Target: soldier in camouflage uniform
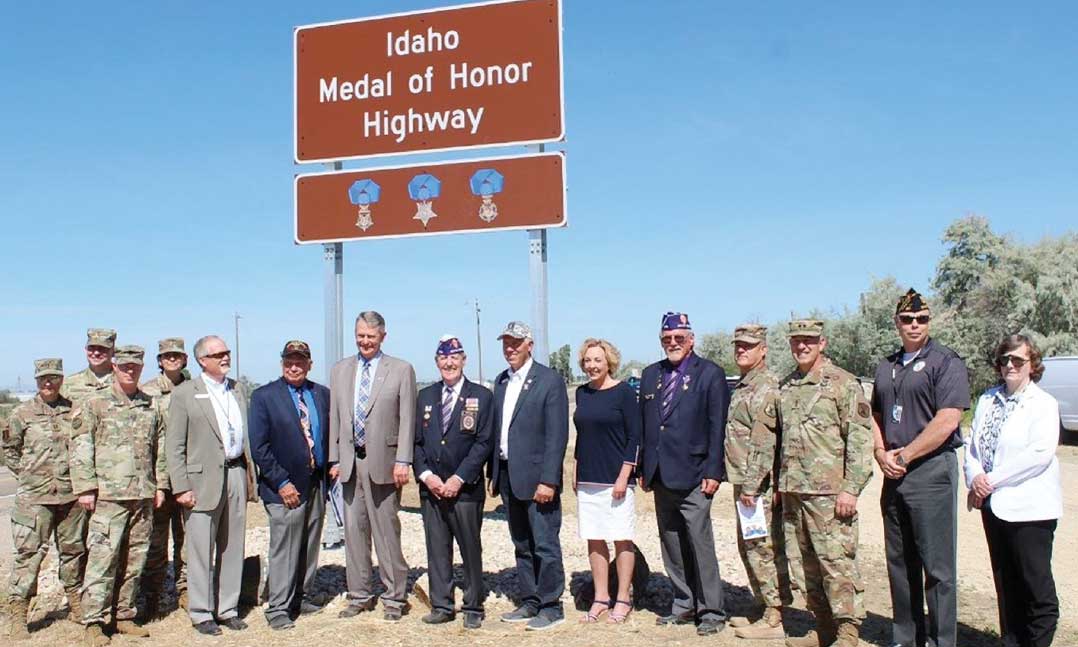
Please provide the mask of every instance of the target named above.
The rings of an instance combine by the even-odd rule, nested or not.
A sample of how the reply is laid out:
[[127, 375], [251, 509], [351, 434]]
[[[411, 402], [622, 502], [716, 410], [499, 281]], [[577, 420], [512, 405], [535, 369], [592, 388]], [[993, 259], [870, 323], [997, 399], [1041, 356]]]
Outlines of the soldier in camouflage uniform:
[[69, 451], [72, 427], [71, 402], [60, 395], [63, 375], [62, 359], [39, 359], [34, 362], [38, 392], [35, 398], [16, 407], [4, 425], [2, 432], [4, 464], [17, 479], [17, 492], [10, 518], [15, 552], [9, 595], [10, 637], [29, 638], [26, 621], [30, 600], [36, 593], [40, 565], [54, 537], [59, 556], [59, 578], [65, 589], [73, 618], [79, 619], [79, 594], [86, 562], [86, 534], [89, 515], [77, 504], [71, 481]]
[[780, 382], [780, 421], [782, 432], [779, 489], [782, 494], [783, 518], [787, 539], [798, 543], [803, 564], [807, 608], [817, 616], [817, 630], [802, 638], [787, 639], [788, 647], [812, 647], [827, 645], [854, 647], [859, 644], [860, 623], [864, 616], [863, 585], [856, 558], [858, 538], [857, 498], [872, 476], [872, 451], [871, 410], [857, 378], [834, 365], [822, 354], [826, 346], [821, 320], [797, 320], [789, 323], [790, 348], [799, 367]]
[[88, 362], [88, 368], [65, 378], [61, 394], [75, 404], [90, 397], [103, 394], [108, 391], [114, 381], [111, 364], [117, 335], [115, 330], [92, 328], [87, 330], [87, 339], [85, 350]]
[[758, 500], [762, 502], [768, 532], [766, 536], [747, 540], [743, 538], [739, 514], [737, 539], [738, 547], [754, 596], [762, 608], [761, 617], [751, 625], [745, 617], [731, 618], [737, 637], [752, 639], [784, 639], [781, 608], [793, 602], [786, 560], [781, 515], [773, 514], [772, 506], [775, 495], [774, 478], [777, 453], [779, 392], [777, 379], [766, 367], [767, 328], [758, 324], [746, 324], [736, 328], [734, 333], [735, 357], [741, 376], [732, 393], [726, 427], [725, 452], [727, 479], [734, 485], [733, 499], [752, 510]]
[[[183, 558], [184, 532], [183, 507], [177, 504], [170, 491], [165, 497], [160, 507], [155, 507], [153, 515], [153, 528], [141, 585], [145, 603], [142, 617], [151, 620], [158, 616], [160, 601], [168, 559], [168, 540], [171, 527], [173, 547], [172, 554], [174, 579], [180, 607], [187, 608], [186, 571]], [[167, 413], [173, 388], [190, 378], [186, 370], [188, 357], [182, 338], [167, 338], [159, 341], [157, 360], [161, 373], [141, 386], [141, 390], [157, 400], [162, 409]]]
[[107, 393], [76, 405], [72, 447], [72, 486], [79, 495], [79, 503], [93, 513], [89, 522], [87, 566], [81, 600], [87, 643], [96, 647], [110, 642], [102, 630], [114, 617], [116, 632], [145, 637], [150, 633], [134, 623], [138, 582], [145, 564], [152, 524], [152, 509], [162, 501], [169, 486], [163, 449], [165, 425], [165, 413], [159, 403], [138, 388], [143, 361], [143, 348], [136, 346], [120, 346], [113, 357], [114, 385]]

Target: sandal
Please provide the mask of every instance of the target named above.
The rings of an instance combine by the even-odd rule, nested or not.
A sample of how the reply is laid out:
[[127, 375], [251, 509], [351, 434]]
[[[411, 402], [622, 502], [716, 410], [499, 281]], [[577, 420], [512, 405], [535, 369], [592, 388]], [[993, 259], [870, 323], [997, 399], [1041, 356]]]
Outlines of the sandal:
[[617, 609], [617, 605], [625, 605], [628, 609], [625, 613], [621, 614], [617, 613], [616, 610], [611, 611], [608, 618], [608, 623], [615, 624], [622, 624], [626, 622], [633, 609], [631, 601], [623, 600], [615, 600], [615, 605], [613, 609]]
[[[585, 624], [589, 624], [598, 622], [602, 616], [610, 610], [610, 600], [594, 600], [590, 610], [580, 619], [580, 623]], [[594, 610], [597, 605], [601, 605], [599, 612], [594, 612]]]

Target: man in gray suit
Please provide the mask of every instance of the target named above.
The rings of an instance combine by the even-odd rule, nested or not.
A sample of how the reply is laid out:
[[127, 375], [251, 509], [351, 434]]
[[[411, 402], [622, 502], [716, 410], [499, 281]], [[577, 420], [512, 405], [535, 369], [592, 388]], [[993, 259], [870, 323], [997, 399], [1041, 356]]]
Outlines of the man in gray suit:
[[200, 377], [183, 383], [173, 392], [166, 435], [166, 458], [176, 500], [185, 510], [189, 616], [196, 630], [205, 635], [221, 635], [219, 624], [233, 630], [243, 630], [248, 626], [237, 614], [243, 568], [246, 502], [254, 493], [252, 463], [247, 442], [247, 400], [227, 374], [230, 368], [230, 352], [222, 338], [208, 335], [198, 340], [193, 351], [203, 371]]
[[382, 596], [385, 620], [398, 621], [406, 609], [407, 566], [401, 549], [400, 488], [408, 482], [413, 455], [416, 396], [415, 371], [409, 363], [382, 353], [381, 346], [386, 336], [385, 321], [378, 312], [364, 311], [357, 316], [355, 331], [358, 354], [339, 361], [331, 371], [329, 474], [331, 479], [341, 478], [345, 507], [346, 572], [349, 604], [339, 615], [346, 618], [374, 609], [376, 602], [371, 586], [372, 564], [370, 549], [372, 541], [378, 558], [381, 578], [387, 590]]

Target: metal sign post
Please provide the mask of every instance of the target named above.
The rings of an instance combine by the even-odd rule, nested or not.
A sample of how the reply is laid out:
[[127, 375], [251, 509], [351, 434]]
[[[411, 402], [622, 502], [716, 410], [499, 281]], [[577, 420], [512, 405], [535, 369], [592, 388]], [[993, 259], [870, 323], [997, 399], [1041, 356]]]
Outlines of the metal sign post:
[[[343, 356], [343, 242], [324, 243], [324, 304], [325, 308], [324, 319], [325, 354], [324, 385], [329, 385], [332, 366]], [[325, 165], [332, 170], [340, 170], [342, 166], [341, 161]]]
[[[532, 229], [528, 231], [529, 249], [529, 271], [532, 302], [531, 307], [531, 322], [534, 340], [533, 356], [538, 358], [539, 363], [549, 365], [550, 361], [548, 330], [548, 287], [547, 274], [548, 254], [546, 229]], [[542, 144], [527, 146], [530, 151], [543, 153], [546, 147]]]

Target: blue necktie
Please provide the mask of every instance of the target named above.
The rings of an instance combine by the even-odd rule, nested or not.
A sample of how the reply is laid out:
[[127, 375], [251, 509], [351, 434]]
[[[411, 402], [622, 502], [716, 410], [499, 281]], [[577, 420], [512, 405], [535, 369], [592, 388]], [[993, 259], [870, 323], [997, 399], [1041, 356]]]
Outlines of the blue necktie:
[[366, 408], [370, 395], [371, 380], [370, 377], [370, 363], [364, 359], [364, 364], [360, 382], [359, 393], [356, 400], [354, 431], [354, 439], [356, 448], [361, 448], [365, 447], [366, 439], [365, 430]]
[[445, 389], [445, 394], [443, 399], [441, 412], [442, 416], [442, 424], [443, 436], [447, 433], [450, 425], [450, 420], [452, 415], [453, 405], [453, 388], [446, 386]]

